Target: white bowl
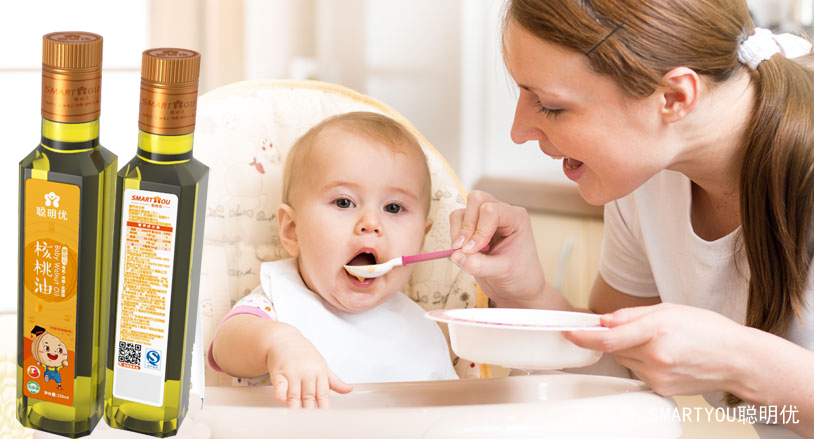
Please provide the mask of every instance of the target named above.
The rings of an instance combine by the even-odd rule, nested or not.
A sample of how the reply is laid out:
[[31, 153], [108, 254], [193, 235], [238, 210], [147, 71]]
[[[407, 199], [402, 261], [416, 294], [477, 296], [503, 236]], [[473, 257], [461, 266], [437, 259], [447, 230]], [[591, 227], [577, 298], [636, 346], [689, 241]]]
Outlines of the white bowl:
[[582, 330], [608, 330], [600, 325], [599, 315], [586, 313], [528, 309], [490, 308], [436, 310], [426, 313], [427, 318], [448, 324], [452, 350], [460, 357], [478, 363], [499, 365], [512, 368], [536, 370], [569, 368], [590, 365], [599, 360], [603, 352], [582, 348], [564, 338], [561, 331]]

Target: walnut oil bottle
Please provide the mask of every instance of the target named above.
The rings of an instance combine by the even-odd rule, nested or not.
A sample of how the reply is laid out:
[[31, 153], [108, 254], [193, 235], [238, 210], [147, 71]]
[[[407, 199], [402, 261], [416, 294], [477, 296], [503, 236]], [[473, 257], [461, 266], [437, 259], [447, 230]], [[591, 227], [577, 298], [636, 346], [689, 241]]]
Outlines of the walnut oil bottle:
[[19, 164], [19, 228], [18, 345], [16, 410], [18, 420], [25, 426], [69, 437], [90, 435], [102, 415], [103, 406], [109, 306], [111, 233], [110, 220], [112, 213], [117, 157], [99, 144], [99, 125], [101, 97], [102, 36], [85, 32], [56, 32], [43, 36], [42, 99], [41, 103], [42, 127], [41, 143]]
[[192, 347], [195, 335], [208, 174], [208, 168], [192, 156], [200, 63], [200, 53], [183, 49], [153, 49], [143, 52], [137, 155], [118, 172], [114, 224], [109, 354], [105, 400], [105, 418], [110, 426], [160, 437], [175, 435], [188, 409]]

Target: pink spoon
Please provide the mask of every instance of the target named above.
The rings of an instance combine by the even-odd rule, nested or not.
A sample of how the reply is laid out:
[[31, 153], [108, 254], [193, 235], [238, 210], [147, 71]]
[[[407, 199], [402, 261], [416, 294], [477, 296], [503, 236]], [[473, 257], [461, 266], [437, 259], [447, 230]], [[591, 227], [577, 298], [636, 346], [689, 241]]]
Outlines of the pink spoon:
[[[371, 265], [344, 265], [344, 267], [350, 274], [359, 278], [372, 278], [379, 277], [387, 273], [394, 268], [400, 266], [417, 262], [439, 259], [448, 257], [458, 249], [446, 250], [415, 255], [398, 257], [392, 259], [384, 263]], [[485, 252], [490, 249], [488, 243], [480, 252]]]

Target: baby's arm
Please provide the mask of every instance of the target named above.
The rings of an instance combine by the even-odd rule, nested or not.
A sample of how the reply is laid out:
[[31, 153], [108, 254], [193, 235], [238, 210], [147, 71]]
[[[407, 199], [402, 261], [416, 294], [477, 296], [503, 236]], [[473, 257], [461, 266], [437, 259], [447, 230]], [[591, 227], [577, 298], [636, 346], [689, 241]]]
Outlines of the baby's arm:
[[275, 321], [262, 312], [238, 314], [230, 313], [217, 329], [209, 352], [210, 364], [234, 377], [256, 377], [268, 373], [277, 399], [291, 407], [328, 407], [329, 389], [345, 394], [353, 388], [337, 377], [329, 370], [324, 359], [310, 342], [294, 327], [285, 323]]

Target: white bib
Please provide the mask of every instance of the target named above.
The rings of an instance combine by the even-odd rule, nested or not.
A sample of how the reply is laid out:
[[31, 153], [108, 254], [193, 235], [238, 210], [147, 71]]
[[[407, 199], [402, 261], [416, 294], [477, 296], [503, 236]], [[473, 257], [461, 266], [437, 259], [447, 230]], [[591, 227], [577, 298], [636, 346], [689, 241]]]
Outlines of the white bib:
[[328, 367], [344, 381], [350, 383], [438, 380], [459, 378], [452, 366], [446, 341], [439, 327], [433, 322], [425, 318], [423, 309], [403, 294], [399, 293], [375, 308], [359, 313], [349, 313], [338, 310], [306, 287], [298, 271], [296, 259], [291, 258], [279, 261], [262, 263], [260, 276], [262, 287], [273, 303], [278, 320], [296, 327], [316, 348], [326, 360]]

